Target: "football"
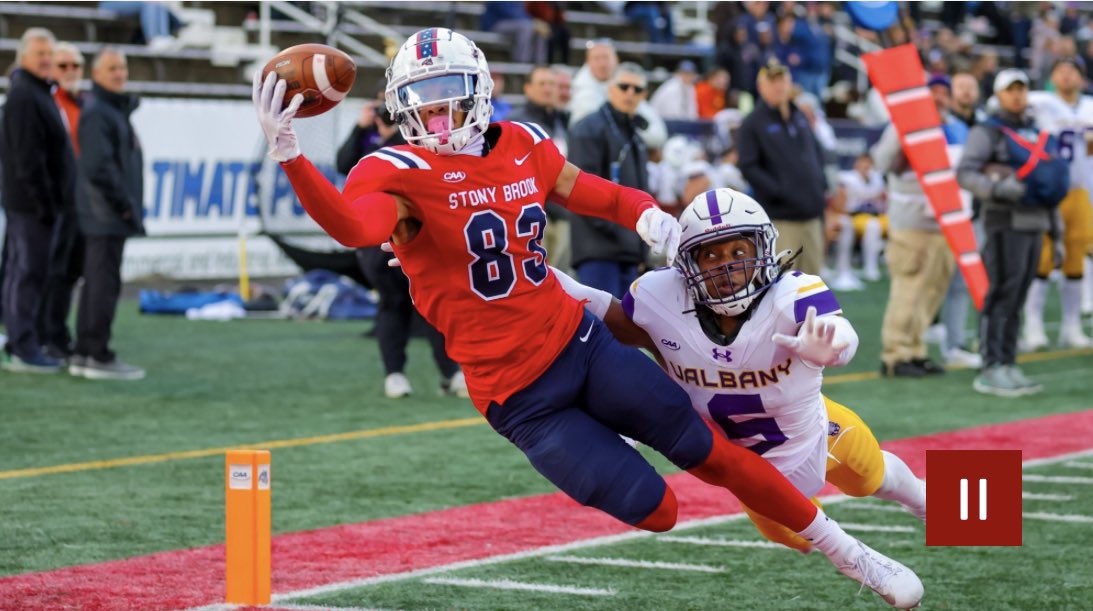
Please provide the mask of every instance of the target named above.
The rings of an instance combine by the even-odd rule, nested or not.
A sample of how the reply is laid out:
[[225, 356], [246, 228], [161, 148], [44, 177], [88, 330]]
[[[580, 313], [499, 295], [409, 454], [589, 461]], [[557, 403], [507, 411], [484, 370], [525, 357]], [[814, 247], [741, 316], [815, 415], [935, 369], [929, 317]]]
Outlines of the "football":
[[304, 95], [304, 101], [297, 112], [296, 117], [311, 117], [324, 113], [338, 104], [351, 90], [356, 74], [356, 66], [352, 59], [341, 50], [322, 44], [311, 43], [298, 45], [282, 50], [265, 65], [262, 75], [264, 79], [272, 70], [286, 81], [287, 87], [284, 102], [286, 106], [298, 93]]

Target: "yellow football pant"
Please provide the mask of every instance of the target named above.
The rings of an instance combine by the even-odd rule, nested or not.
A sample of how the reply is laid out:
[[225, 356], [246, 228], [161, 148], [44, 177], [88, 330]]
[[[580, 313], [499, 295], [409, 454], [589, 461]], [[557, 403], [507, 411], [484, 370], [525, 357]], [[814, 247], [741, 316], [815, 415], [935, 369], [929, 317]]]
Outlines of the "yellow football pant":
[[860, 239], [864, 234], [866, 226], [871, 219], [877, 219], [880, 223], [882, 230], [882, 235], [887, 237], [889, 224], [887, 214], [874, 215], [867, 213], [857, 213], [852, 215], [851, 220], [856, 236]]
[[[1089, 192], [1082, 187], [1070, 191], [1058, 207], [1063, 223], [1063, 238], [1064, 254], [1062, 270], [1066, 278], [1077, 279], [1083, 276], [1083, 258], [1093, 245], [1093, 206], [1091, 206]], [[1039, 277], [1046, 278], [1054, 268], [1053, 253], [1053, 241], [1045, 235], [1042, 248], [1038, 272]]]
[[[884, 460], [878, 442], [869, 428], [859, 416], [848, 408], [824, 396], [829, 422], [828, 453], [825, 479], [845, 494], [856, 497], [872, 496], [879, 488], [884, 478]], [[762, 535], [771, 541], [802, 551], [810, 551], [811, 544], [791, 530], [745, 507], [746, 512]], [[821, 503], [813, 496], [812, 501], [817, 507], [821, 507]]]

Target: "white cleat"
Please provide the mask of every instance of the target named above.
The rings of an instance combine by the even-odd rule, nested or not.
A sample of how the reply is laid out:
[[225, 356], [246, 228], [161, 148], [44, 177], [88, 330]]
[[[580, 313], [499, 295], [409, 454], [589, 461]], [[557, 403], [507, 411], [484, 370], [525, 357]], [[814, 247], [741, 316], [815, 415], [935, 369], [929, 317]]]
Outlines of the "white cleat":
[[1093, 347], [1093, 340], [1086, 336], [1080, 327], [1070, 327], [1061, 330], [1059, 340], [1059, 346], [1063, 348], [1086, 349]]
[[451, 378], [446, 380], [442, 378], [440, 384], [440, 391], [442, 395], [451, 396], [456, 396], [462, 398], [469, 398], [469, 391], [467, 387], [465, 377], [463, 371], [457, 371]]
[[856, 549], [845, 565], [835, 563], [838, 570], [848, 577], [875, 591], [891, 606], [901, 609], [911, 609], [919, 605], [924, 593], [923, 584], [914, 572], [904, 565], [876, 551], [859, 541]]
[[855, 275], [851, 272], [842, 272], [827, 285], [832, 289], [838, 291], [855, 291], [864, 290], [865, 286], [863, 282]]
[[385, 395], [389, 398], [402, 398], [412, 394], [412, 388], [408, 380], [404, 374], [400, 373], [393, 373], [386, 376], [384, 385], [385, 391]]
[[959, 348], [951, 348], [943, 352], [943, 361], [945, 366], [950, 367], [959, 367], [977, 369], [982, 368], [982, 360], [981, 355]]
[[1026, 324], [1021, 336], [1019, 343], [1019, 351], [1024, 352], [1033, 352], [1042, 350], [1048, 347], [1049, 343], [1048, 339], [1042, 327], [1043, 326], [1030, 325]]
[[947, 338], [947, 331], [943, 323], [939, 323], [929, 326], [923, 334], [923, 342], [940, 345], [944, 345]]

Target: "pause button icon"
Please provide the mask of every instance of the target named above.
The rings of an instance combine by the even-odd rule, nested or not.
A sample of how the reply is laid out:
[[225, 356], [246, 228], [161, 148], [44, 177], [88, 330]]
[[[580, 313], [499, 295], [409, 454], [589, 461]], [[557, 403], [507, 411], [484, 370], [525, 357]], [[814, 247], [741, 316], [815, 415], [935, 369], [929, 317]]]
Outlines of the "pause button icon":
[[[968, 479], [962, 478], [960, 481], [960, 520], [964, 521], [968, 521], [968, 507], [969, 503], [968, 494]], [[978, 519], [981, 521], [987, 521], [987, 479], [979, 479], [979, 511]]]

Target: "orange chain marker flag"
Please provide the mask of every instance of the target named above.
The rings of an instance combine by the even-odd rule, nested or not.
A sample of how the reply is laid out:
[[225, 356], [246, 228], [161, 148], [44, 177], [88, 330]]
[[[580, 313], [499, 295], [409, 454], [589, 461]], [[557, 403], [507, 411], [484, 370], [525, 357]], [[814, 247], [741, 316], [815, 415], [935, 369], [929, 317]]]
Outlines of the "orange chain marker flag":
[[917, 51], [913, 45], [908, 44], [862, 55], [871, 81], [881, 95], [900, 136], [904, 153], [916, 174], [963, 275], [976, 308], [980, 310], [988, 287], [988, 279], [980, 256], [969, 216], [963, 209], [953, 167], [949, 159], [939, 116], [926, 85], [925, 72]]
[[270, 492], [270, 452], [263, 450], [231, 450], [226, 453], [225, 465], [226, 533], [226, 602], [243, 605], [269, 605], [271, 596], [271, 515]]

